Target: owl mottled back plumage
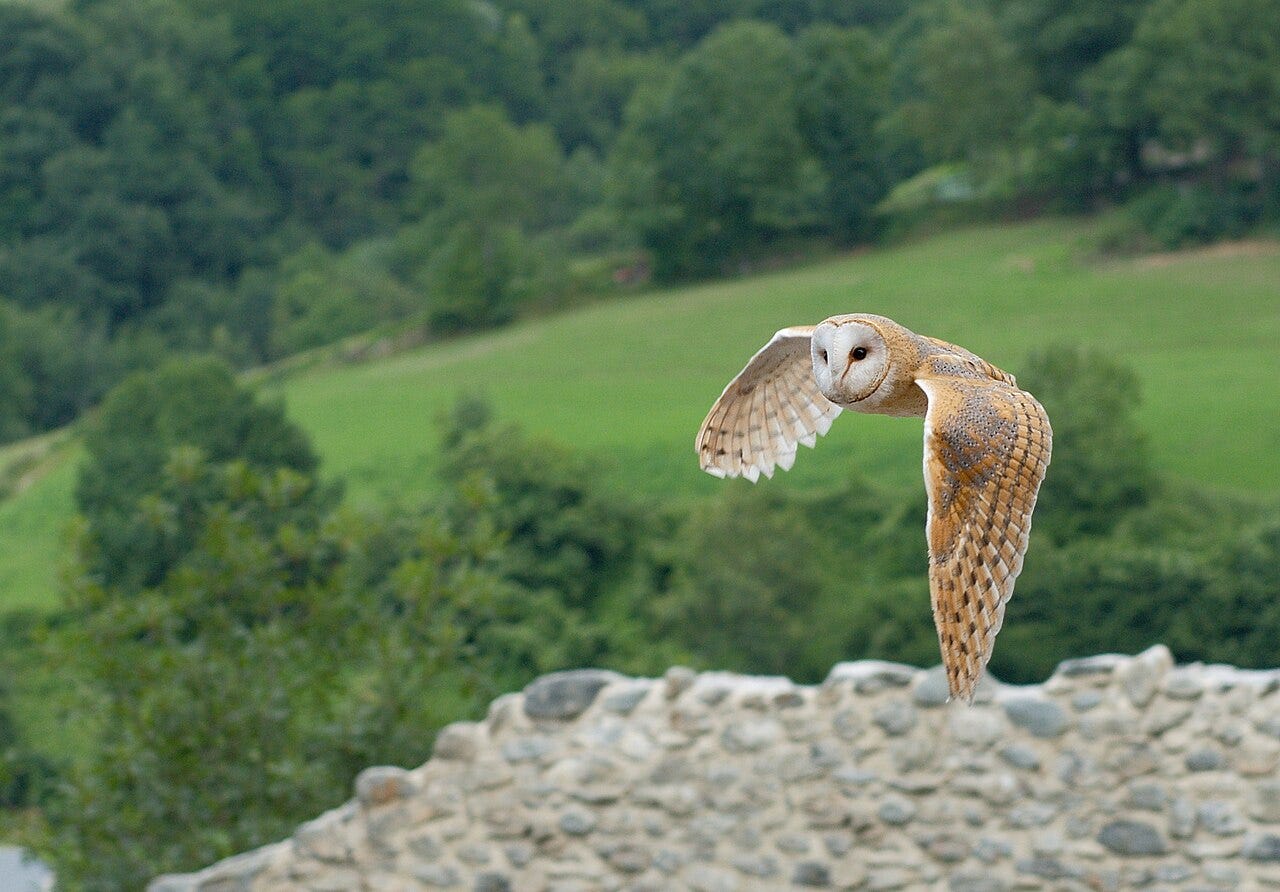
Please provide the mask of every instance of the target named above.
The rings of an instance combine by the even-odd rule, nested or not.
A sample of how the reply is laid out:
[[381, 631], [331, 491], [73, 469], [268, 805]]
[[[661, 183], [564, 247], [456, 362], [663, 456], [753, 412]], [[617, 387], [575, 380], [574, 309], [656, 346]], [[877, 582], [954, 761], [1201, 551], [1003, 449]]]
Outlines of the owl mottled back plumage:
[[704, 420], [695, 443], [703, 469], [717, 476], [771, 476], [775, 467], [791, 468], [798, 442], [812, 446], [843, 408], [868, 413], [924, 417], [924, 475], [929, 507], [927, 526], [931, 604], [952, 695], [970, 701], [992, 649], [1028, 545], [1032, 511], [1049, 462], [1052, 434], [1045, 411], [1009, 374], [961, 347], [917, 334], [884, 317], [868, 315], [834, 316], [817, 326], [782, 329], [727, 386]]

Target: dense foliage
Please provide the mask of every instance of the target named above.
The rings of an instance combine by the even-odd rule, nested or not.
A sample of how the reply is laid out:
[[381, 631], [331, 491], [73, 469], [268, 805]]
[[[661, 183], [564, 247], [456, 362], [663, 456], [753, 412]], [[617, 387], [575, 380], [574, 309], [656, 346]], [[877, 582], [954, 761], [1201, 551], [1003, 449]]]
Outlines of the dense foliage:
[[0, 4], [0, 439], [66, 424], [134, 369], [152, 367], [176, 350], [214, 351], [238, 366], [270, 360], [380, 325], [418, 323], [437, 333], [486, 326], [622, 282], [739, 270], [819, 243], [850, 244], [876, 238], [890, 224], [950, 203], [990, 211], [1046, 205], [1077, 209], [1136, 199], [1107, 245], [1175, 245], [1233, 234], [1280, 215], [1280, 21], [1266, 0], [1032, 0], [805, 2], [626, 0], [443, 0], [426, 5], [389, 0], [210, 3], [205, 0], [84, 0], [66, 5]]

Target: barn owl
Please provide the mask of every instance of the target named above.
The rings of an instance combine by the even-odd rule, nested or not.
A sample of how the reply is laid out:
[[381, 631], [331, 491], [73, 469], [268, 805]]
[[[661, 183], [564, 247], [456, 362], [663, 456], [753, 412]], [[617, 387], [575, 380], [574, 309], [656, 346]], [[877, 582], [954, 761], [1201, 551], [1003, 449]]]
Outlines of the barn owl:
[[1050, 458], [1052, 431], [1044, 410], [1033, 396], [1017, 388], [1014, 377], [959, 346], [917, 334], [883, 316], [856, 314], [830, 317], [818, 325], [782, 328], [732, 380], [710, 410], [697, 435], [696, 448], [703, 469], [715, 476], [771, 477], [775, 467], [791, 468], [799, 442], [811, 447], [843, 410], [924, 418], [924, 480], [928, 502], [927, 537], [931, 604], [951, 694], [970, 702], [989, 658], [1028, 545], [1032, 511]]

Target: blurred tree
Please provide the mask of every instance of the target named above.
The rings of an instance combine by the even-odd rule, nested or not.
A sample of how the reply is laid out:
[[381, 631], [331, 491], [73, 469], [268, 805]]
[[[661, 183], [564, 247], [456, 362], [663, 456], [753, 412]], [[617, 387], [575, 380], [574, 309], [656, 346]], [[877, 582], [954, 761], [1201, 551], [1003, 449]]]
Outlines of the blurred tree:
[[341, 800], [353, 774], [370, 763], [418, 763], [428, 755], [433, 730], [478, 708], [477, 691], [490, 697], [489, 676], [467, 640], [496, 620], [489, 605], [499, 582], [483, 565], [489, 545], [476, 537], [461, 538], [437, 522], [400, 523], [394, 530], [376, 517], [339, 514], [318, 518], [309, 478], [285, 467], [261, 472], [240, 461], [217, 466], [194, 458], [169, 465], [166, 492], [179, 493], [195, 480], [218, 480], [187, 551], [155, 588], [103, 590], [89, 573], [76, 576], [67, 596], [77, 620], [52, 637], [51, 648], [65, 670], [82, 681], [83, 706], [98, 718], [95, 757], [76, 764], [46, 809], [53, 836], [50, 855], [62, 881], [88, 890], [137, 888], [157, 872], [188, 869], [285, 835], [296, 823]]
[[[183, 445], [137, 489], [151, 489], [139, 511], [185, 529], [184, 548], [169, 548], [162, 572], [155, 572], [154, 553], [133, 549], [104, 581], [94, 534], [102, 515], [86, 518], [67, 595], [72, 618], [51, 635], [50, 651], [79, 681], [84, 710], [98, 718], [93, 757], [77, 764], [47, 804], [52, 859], [62, 881], [89, 890], [134, 888], [158, 871], [189, 869], [283, 835], [290, 826], [339, 800], [353, 773], [369, 764], [416, 764], [427, 757], [434, 729], [480, 710], [490, 698], [550, 670], [591, 663], [655, 672], [671, 653], [642, 634], [633, 602], [605, 611], [605, 591], [627, 574], [641, 514], [626, 501], [614, 502], [574, 459], [489, 425], [483, 404], [461, 403], [443, 434], [449, 451], [446, 492], [433, 510], [347, 511], [318, 498], [305, 439], [290, 446], [287, 431], [264, 456], [263, 439], [278, 422], [208, 365], [196, 374], [173, 368], [124, 383], [104, 404], [105, 429], [120, 436], [122, 401], [165, 403], [146, 385], [178, 388], [185, 372], [200, 388], [150, 414], [140, 427], [160, 440], [202, 443], [203, 451]], [[90, 466], [129, 468], [129, 462], [109, 462], [108, 438], [101, 432], [91, 444]], [[221, 457], [243, 430], [235, 460]]]
[[402, 319], [416, 307], [419, 298], [389, 273], [385, 256], [391, 250], [386, 244], [370, 242], [354, 246], [339, 256], [313, 243], [281, 260], [272, 285], [272, 312], [270, 357], [283, 357], [373, 328], [379, 324]]
[[[170, 363], [153, 372], [133, 376], [111, 392], [85, 441], [87, 455], [76, 482], [76, 507], [86, 520], [79, 548], [85, 571], [106, 588], [135, 589], [157, 585], [194, 545], [204, 526], [210, 506], [225, 497], [227, 487], [235, 484], [224, 469], [233, 460], [266, 475], [280, 468], [297, 476], [308, 505], [323, 505], [334, 493], [310, 483], [318, 462], [303, 432], [285, 418], [282, 408], [259, 403], [249, 391], [239, 386], [226, 366], [212, 360]], [[292, 520], [283, 508], [277, 513], [264, 515], [261, 520], [269, 530]]]
[[[1228, 190], [1232, 173], [1242, 174], [1257, 183], [1258, 202], [1270, 202], [1269, 212], [1280, 210], [1280, 88], [1280, 17], [1266, 0], [1161, 0], [1150, 5], [1135, 31], [1132, 49], [1137, 61], [1128, 70], [1141, 79], [1132, 86], [1147, 110], [1158, 122], [1159, 135], [1169, 149], [1194, 157], [1206, 155], [1211, 167], [1211, 184], [1220, 195]], [[1238, 168], [1244, 163], [1258, 166], [1252, 177]]]
[[0, 364], [8, 362], [11, 376], [6, 392], [11, 421], [10, 436], [20, 436], [68, 424], [99, 400], [121, 376], [132, 370], [155, 361], [159, 348], [143, 334], [110, 336], [102, 323], [82, 322], [73, 311], [50, 306], [28, 311], [0, 302], [0, 345]]
[[1037, 546], [1009, 606], [992, 665], [998, 676], [1018, 683], [1043, 679], [1062, 658], [1103, 651], [1136, 652], [1155, 643], [1167, 643], [1179, 661], [1223, 662], [1261, 668], [1274, 664], [1274, 640], [1280, 632], [1280, 614], [1273, 595], [1280, 550], [1280, 509], [1179, 492], [1176, 497], [1198, 504], [1213, 520], [1189, 535], [1168, 529], [1168, 515], [1178, 509], [1176, 503], [1156, 503], [1131, 515], [1131, 519], [1163, 531], [1151, 541], [1135, 541], [1131, 529], [1120, 529], [1106, 537], [1085, 537], [1056, 548]]
[[478, 106], [450, 113], [443, 123], [441, 138], [423, 147], [413, 161], [414, 197], [420, 221], [400, 232], [400, 254], [407, 277], [419, 281], [427, 291], [429, 320], [441, 330], [452, 331], [497, 324], [511, 319], [520, 304], [554, 290], [559, 271], [557, 253], [540, 236], [567, 223], [573, 209], [563, 156], [549, 129], [542, 125], [515, 126], [497, 106]]
[[493, 495], [481, 505], [484, 521], [504, 536], [504, 546], [497, 565], [504, 575], [530, 590], [551, 590], [569, 606], [588, 609], [626, 576], [649, 529], [643, 507], [606, 487], [588, 457], [574, 454], [558, 443], [525, 435], [512, 426], [492, 423], [484, 403], [461, 401], [444, 421], [443, 432], [446, 449], [440, 474], [455, 489], [469, 482], [487, 488]]
[[[103, 321], [115, 328], [134, 322], [163, 301], [168, 285], [179, 275], [198, 275], [226, 281], [254, 256], [273, 205], [239, 104], [212, 69], [225, 69], [231, 49], [217, 24], [195, 21], [178, 5], [160, 0], [120, 0], [107, 14], [92, 4], [71, 24], [54, 15], [7, 6], [0, 12], [0, 95], [5, 96], [5, 148], [0, 151], [0, 194], [15, 201], [0, 255], [0, 293], [27, 307], [54, 303], [75, 308], [83, 318]], [[26, 62], [35, 53], [45, 58], [37, 68]]]
[[1108, 534], [1127, 513], [1148, 503], [1156, 491], [1157, 482], [1147, 442], [1133, 415], [1142, 398], [1136, 373], [1103, 354], [1063, 346], [1033, 352], [1019, 377], [1019, 385], [1035, 394], [1045, 408], [1053, 428], [1053, 454], [1051, 468], [1044, 481], [1035, 514], [1036, 532], [1060, 542], [1073, 540], [1083, 535]]
[[666, 633], [677, 637], [706, 665], [741, 671], [811, 679], [829, 669], [832, 650], [829, 632], [839, 621], [828, 611], [832, 602], [823, 596], [828, 583], [824, 568], [815, 556], [824, 552], [813, 528], [776, 491], [751, 491], [736, 486], [726, 494], [694, 508], [676, 538], [679, 556], [671, 589], [654, 608], [663, 621]]
[[1008, 177], [1014, 157], [1019, 127], [1034, 94], [1032, 74], [1018, 47], [1004, 36], [995, 18], [983, 8], [949, 3], [921, 34], [913, 54], [917, 64], [912, 73], [916, 96], [902, 107], [902, 113], [935, 161], [961, 160], [970, 163], [980, 179]]
[[1160, 118], [1161, 132], [1174, 148], [1190, 150], [1202, 142], [1223, 162], [1241, 155], [1274, 159], [1280, 147], [1280, 23], [1266, 0], [1163, 0], [1152, 5], [1135, 33], [1134, 50], [1147, 60], [1143, 68], [1150, 74], [1142, 93], [1147, 106]]
[[1096, 107], [1071, 101], [1055, 102], [1039, 95], [1031, 106], [1020, 132], [1020, 140], [1028, 148], [1030, 156], [1024, 178], [1027, 189], [1046, 198], [1052, 207], [1071, 212], [1087, 211], [1099, 199], [1114, 193], [1122, 183], [1130, 162], [1126, 155], [1126, 134], [1110, 128]]
[[657, 79], [664, 70], [664, 57], [649, 53], [629, 53], [588, 47], [574, 55], [564, 74], [557, 82], [550, 101], [549, 116], [562, 143], [570, 149], [585, 145], [601, 155], [608, 152], [623, 121], [626, 104], [640, 83]]
[[889, 66], [887, 54], [868, 32], [823, 25], [810, 28], [797, 38], [797, 51], [801, 61], [796, 92], [798, 127], [825, 171], [828, 181], [825, 198], [824, 223], [843, 241], [865, 240], [872, 232], [872, 210], [888, 189], [888, 175], [884, 145], [877, 128], [889, 108]]
[[1079, 100], [1078, 81], [1080, 75], [1112, 51], [1128, 44], [1136, 22], [1152, 0], [1077, 0], [1068, 4], [1055, 0], [998, 0], [995, 8], [1011, 39], [1024, 50], [1025, 57], [1035, 69], [1038, 91], [1055, 102]]
[[520, 13], [527, 21], [541, 57], [543, 72], [548, 82], [554, 85], [562, 79], [581, 51], [589, 49], [593, 52], [609, 54], [644, 42], [647, 26], [644, 16], [629, 3], [620, 3], [613, 0], [502, 0], [503, 7]]
[[795, 52], [787, 36], [772, 26], [744, 21], [721, 28], [681, 60], [665, 84], [638, 93], [628, 110], [627, 124], [615, 148], [614, 166], [617, 200], [653, 255], [658, 276], [709, 272], [724, 268], [732, 260], [765, 248], [782, 235], [814, 226], [820, 219], [821, 202], [828, 183], [818, 161], [806, 144], [797, 119]]
[[410, 170], [413, 178], [413, 210], [442, 230], [461, 222], [514, 225], [529, 232], [565, 222], [568, 209], [563, 205], [567, 188], [563, 178], [563, 156], [550, 130], [542, 125], [515, 126], [499, 107], [476, 106], [449, 113], [443, 120], [440, 138], [422, 147], [415, 156]]
[[710, 34], [716, 27], [741, 18], [751, 0], [631, 0], [646, 16], [650, 41], [669, 50], [684, 50], [693, 46]]

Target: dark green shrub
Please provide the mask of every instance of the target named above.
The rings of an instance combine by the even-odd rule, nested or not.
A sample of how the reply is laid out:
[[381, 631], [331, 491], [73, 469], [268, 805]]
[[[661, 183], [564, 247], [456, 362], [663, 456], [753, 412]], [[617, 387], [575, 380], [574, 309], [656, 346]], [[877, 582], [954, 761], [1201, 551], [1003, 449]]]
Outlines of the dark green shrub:
[[1170, 185], [1153, 188], [1129, 203], [1127, 209], [1160, 246], [1171, 249], [1243, 235], [1259, 218], [1260, 211], [1255, 198], [1242, 188], [1234, 187], [1215, 189], [1203, 184], [1190, 185]]

